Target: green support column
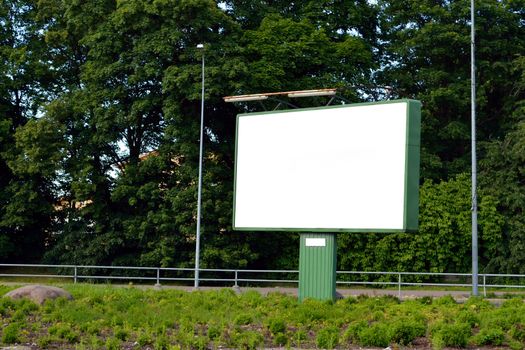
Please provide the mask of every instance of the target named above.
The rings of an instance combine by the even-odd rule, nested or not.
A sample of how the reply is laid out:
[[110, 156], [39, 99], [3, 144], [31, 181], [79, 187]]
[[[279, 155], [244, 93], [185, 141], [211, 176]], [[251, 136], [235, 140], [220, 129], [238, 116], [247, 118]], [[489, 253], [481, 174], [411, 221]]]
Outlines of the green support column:
[[337, 247], [335, 233], [300, 233], [300, 240], [299, 284], [299, 301], [309, 298], [321, 300], [335, 300], [336, 294], [336, 273], [337, 257], [336, 253]]

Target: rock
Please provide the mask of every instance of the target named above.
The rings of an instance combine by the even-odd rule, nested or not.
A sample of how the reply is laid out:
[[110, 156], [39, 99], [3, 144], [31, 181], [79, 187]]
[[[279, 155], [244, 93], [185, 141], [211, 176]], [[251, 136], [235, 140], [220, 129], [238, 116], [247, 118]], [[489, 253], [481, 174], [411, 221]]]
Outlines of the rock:
[[16, 299], [27, 298], [40, 305], [41, 305], [47, 300], [51, 299], [55, 299], [61, 297], [71, 300], [73, 299], [70, 293], [61, 288], [48, 286], [38, 285], [29, 285], [31, 286], [26, 286], [10, 291], [3, 296], [6, 297], [16, 300]]

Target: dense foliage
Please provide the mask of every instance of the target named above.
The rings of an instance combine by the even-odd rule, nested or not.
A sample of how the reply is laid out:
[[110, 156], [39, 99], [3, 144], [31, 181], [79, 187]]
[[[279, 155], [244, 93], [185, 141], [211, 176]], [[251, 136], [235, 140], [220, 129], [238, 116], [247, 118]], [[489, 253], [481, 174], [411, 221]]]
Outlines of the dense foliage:
[[[4, 326], [0, 331], [0, 345], [19, 344], [35, 344], [42, 349], [121, 349], [125, 348], [144, 349], [198, 349], [221, 348], [250, 349], [285, 347], [314, 349], [407, 347], [422, 349], [434, 349], [466, 347], [496, 347], [500, 349], [522, 349], [525, 341], [525, 305], [521, 298], [505, 300], [501, 306], [494, 306], [487, 300], [472, 297], [459, 304], [450, 296], [435, 298], [425, 297], [403, 301], [391, 296], [376, 297], [352, 296], [333, 302], [325, 302], [308, 299], [299, 303], [296, 297], [274, 292], [264, 296], [253, 290], [238, 294], [229, 289], [192, 293], [171, 289], [159, 290], [86, 285], [70, 285], [65, 287], [75, 298], [71, 301], [64, 299], [49, 300], [43, 305], [37, 305], [26, 299], [14, 301], [5, 297], [0, 299], [0, 320]], [[0, 292], [9, 288], [0, 286]]]
[[[352, 234], [340, 236], [339, 259], [341, 268], [350, 269], [465, 272], [469, 270], [470, 196], [468, 173], [470, 169], [470, 17], [468, 1], [378, 1], [302, 0], [298, 1], [128, 0], [4, 0], [0, 5], [0, 262], [38, 262], [192, 267], [194, 257], [200, 102], [201, 55], [205, 54], [206, 70], [202, 267], [296, 268], [298, 241], [295, 234], [235, 232], [231, 231], [235, 114], [260, 108], [259, 104], [233, 105], [222, 102], [223, 95], [335, 87], [350, 101], [374, 101], [389, 98], [414, 98], [423, 102], [420, 234]], [[477, 25], [478, 137], [480, 144], [480, 271], [525, 273], [523, 163], [525, 95], [525, 0], [478, 0], [476, 6]], [[300, 101], [302, 108], [328, 102], [321, 97]], [[205, 43], [204, 51], [197, 50], [197, 43]]]

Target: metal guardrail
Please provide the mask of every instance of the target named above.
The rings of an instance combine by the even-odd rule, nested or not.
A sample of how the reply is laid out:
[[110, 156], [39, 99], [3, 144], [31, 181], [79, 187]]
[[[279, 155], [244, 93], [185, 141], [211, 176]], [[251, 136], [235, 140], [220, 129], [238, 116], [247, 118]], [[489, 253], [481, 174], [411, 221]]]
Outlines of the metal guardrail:
[[[119, 266], [75, 265], [17, 264], [0, 264], [0, 277], [37, 278], [56, 278], [71, 279], [75, 284], [80, 280], [98, 280], [155, 281], [155, 285], [161, 286], [161, 282], [187, 282], [194, 281], [195, 268], [174, 268]], [[337, 275], [343, 277], [335, 282], [339, 285], [384, 286], [397, 286], [399, 296], [401, 296], [402, 286], [435, 287], [471, 287], [471, 283], [464, 282], [473, 276], [468, 273], [405, 272], [369, 271], [337, 271]], [[247, 284], [252, 283], [260, 284], [269, 283], [277, 284], [282, 283], [298, 284], [298, 279], [280, 278], [257, 278], [249, 276], [264, 275], [280, 275], [286, 277], [290, 275], [298, 275], [299, 270], [260, 270], [238, 269], [199, 269], [199, 272], [204, 274], [209, 273], [216, 274], [212, 277], [204, 277], [199, 279], [200, 281], [224, 284], [233, 282], [235, 287], [239, 287], [239, 283]], [[487, 296], [487, 288], [509, 288], [518, 289], [525, 288], [525, 275], [517, 274], [478, 274], [482, 281], [480, 285], [483, 289], [483, 294]], [[453, 278], [464, 280], [456, 283], [444, 281], [432, 282], [411, 282], [406, 280], [413, 276], [435, 277], [442, 280]], [[344, 280], [344, 276], [359, 275], [379, 278], [394, 276], [395, 281]], [[89, 272], [94, 270], [131, 271], [140, 272], [140, 275], [93, 274]], [[506, 284], [490, 284], [486, 282], [488, 278], [497, 279], [513, 279], [522, 280], [523, 284], [516, 283]], [[32, 273], [6, 272], [6, 268], [31, 269]], [[60, 273], [53, 274], [47, 273], [51, 269], [57, 269]], [[44, 273], [34, 273], [35, 269], [44, 269]], [[226, 277], [216, 276], [221, 274]], [[81, 273], [85, 270], [89, 273]], [[175, 273], [175, 277], [169, 274]], [[180, 276], [184, 273], [188, 276]]]

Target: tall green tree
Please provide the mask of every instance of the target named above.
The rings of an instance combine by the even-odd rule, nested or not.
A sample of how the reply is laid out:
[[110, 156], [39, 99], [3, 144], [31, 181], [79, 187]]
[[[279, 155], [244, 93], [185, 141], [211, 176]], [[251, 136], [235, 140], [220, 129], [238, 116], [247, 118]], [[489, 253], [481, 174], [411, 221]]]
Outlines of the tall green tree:
[[[416, 98], [423, 102], [422, 131], [422, 178], [442, 179], [466, 171], [470, 162], [470, 2], [462, 0], [456, 1], [379, 1], [382, 10], [381, 39], [384, 43], [382, 67], [377, 76], [379, 84], [392, 86], [394, 97]], [[478, 123], [477, 128], [479, 140], [485, 140], [505, 133], [511, 123], [508, 100], [513, 98], [511, 82], [508, 78], [515, 55], [524, 53], [524, 28], [522, 18], [523, 1], [505, 1], [483, 0], [476, 2], [476, 47], [478, 94]]]
[[[228, 89], [223, 86], [227, 77], [235, 77], [235, 66], [232, 60], [220, 62], [213, 57], [222, 57], [229, 47], [215, 44], [231, 31], [232, 25], [224, 13], [212, 1], [102, 1], [88, 4], [48, 2], [42, 13], [42, 19], [54, 19], [46, 34], [50, 38], [66, 38], [71, 41], [52, 41], [59, 53], [69, 53], [55, 56], [59, 63], [65, 60], [71, 63], [63, 67], [79, 67], [62, 72], [72, 83], [70, 88], [48, 106], [47, 117], [59, 123], [64, 131], [63, 138], [68, 150], [64, 159], [62, 191], [70, 204], [57, 243], [47, 256], [49, 260], [85, 263], [171, 265], [191, 262], [195, 231], [195, 183], [198, 152], [200, 59], [195, 48], [198, 42], [206, 42], [210, 52], [209, 79], [223, 82], [207, 87], [211, 93]], [[224, 162], [214, 147], [220, 150], [222, 140], [221, 129], [231, 133], [221, 120], [221, 112], [215, 107], [209, 109], [209, 131], [206, 136], [210, 143], [207, 168], [212, 170], [214, 162]], [[215, 206], [225, 207], [221, 186], [213, 190], [218, 199], [205, 198], [212, 213]], [[207, 183], [220, 183], [209, 170]], [[207, 220], [218, 216], [223, 221], [224, 212], [216, 215], [206, 215]], [[78, 84], [68, 75], [76, 72]]]
[[510, 82], [513, 86], [513, 93], [511, 97], [515, 102], [506, 106], [509, 111], [508, 119], [515, 121], [509, 126], [511, 130], [502, 137], [484, 143], [482, 148], [484, 157], [481, 161], [480, 182], [481, 186], [493, 196], [499, 199], [499, 210], [506, 217], [505, 235], [502, 245], [505, 249], [499, 265], [502, 272], [513, 273], [523, 273], [525, 260], [524, 247], [525, 237], [523, 233], [525, 225], [523, 214], [525, 210], [524, 171], [525, 160], [524, 156], [525, 146], [525, 58], [521, 54], [514, 60], [510, 76]]
[[46, 183], [46, 178], [39, 173], [21, 172], [12, 163], [19, 155], [15, 131], [42, 112], [40, 105], [49, 98], [47, 91], [50, 85], [50, 70], [42, 58], [45, 48], [36, 20], [36, 1], [14, 0], [5, 0], [0, 5], [0, 174], [0, 260], [9, 261], [35, 261], [40, 258], [50, 235], [53, 222], [52, 207], [53, 187]]

